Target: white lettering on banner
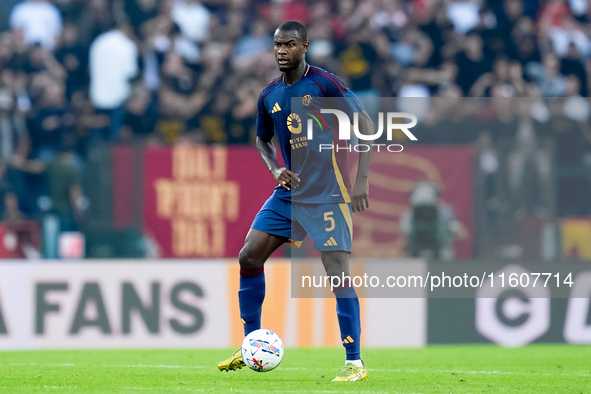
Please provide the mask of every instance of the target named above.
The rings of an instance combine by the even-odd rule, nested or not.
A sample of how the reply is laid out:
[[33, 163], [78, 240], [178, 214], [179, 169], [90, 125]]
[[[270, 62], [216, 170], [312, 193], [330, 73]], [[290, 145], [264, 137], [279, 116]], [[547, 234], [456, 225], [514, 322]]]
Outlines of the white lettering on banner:
[[54, 263], [34, 264], [10, 263], [0, 265], [0, 308], [7, 332], [3, 334], [0, 324], [0, 349], [135, 347], [229, 347], [229, 330], [227, 265], [212, 261], [204, 262], [144, 263], [112, 262], [66, 264]]
[[591, 272], [584, 272], [575, 277], [572, 293], [575, 298], [570, 298], [568, 304], [564, 329], [564, 337], [567, 342], [577, 344], [591, 344], [591, 325], [586, 322], [591, 312]]
[[[557, 316], [552, 317], [551, 303], [557, 301], [550, 298], [550, 289], [545, 287], [526, 287], [509, 289], [500, 287], [488, 288], [486, 283], [477, 291], [475, 323], [478, 331], [484, 336], [494, 342], [504, 346], [520, 346], [525, 345], [539, 338], [549, 331], [551, 320], [555, 324], [563, 325], [563, 338], [565, 342], [576, 344], [591, 344], [591, 326], [588, 322], [588, 317], [591, 313], [591, 272], [582, 272], [573, 279], [573, 288], [571, 289], [564, 320], [558, 320]], [[503, 274], [507, 277], [514, 273], [518, 275], [529, 272], [516, 265], [506, 267], [494, 275]]]
[[[35, 320], [35, 335], [42, 335], [46, 334], [45, 325], [46, 316], [50, 313], [60, 314], [60, 303], [51, 303], [46, 300], [46, 294], [53, 291], [64, 292], [66, 297], [72, 297], [76, 300], [76, 311], [71, 321], [69, 334], [77, 335], [85, 330], [93, 328], [104, 334], [111, 335], [114, 331], [124, 334], [130, 334], [132, 330], [132, 315], [136, 315], [144, 326], [146, 330], [152, 334], [158, 334], [167, 327], [161, 327], [161, 322], [168, 324], [174, 332], [182, 334], [197, 334], [204, 322], [204, 315], [200, 308], [194, 306], [198, 298], [205, 296], [199, 284], [187, 281], [173, 283], [169, 294], [161, 298], [161, 282], [149, 282], [151, 300], [147, 306], [143, 303], [133, 282], [127, 281], [122, 284], [120, 292], [121, 327], [113, 327], [105, 306], [103, 293], [99, 282], [83, 282], [80, 294], [68, 294], [68, 282], [39, 282], [35, 284], [36, 303]], [[165, 319], [161, 314], [161, 302], [162, 298], [168, 299], [173, 309], [188, 314], [189, 324], [183, 324], [176, 318]], [[189, 294], [194, 300], [182, 301], [181, 296], [184, 292]]]
[[[487, 287], [486, 283], [476, 291], [476, 306], [475, 321], [477, 330], [488, 339], [503, 346], [523, 346], [538, 338], [546, 332], [550, 326], [550, 290], [546, 288], [539, 288], [529, 287], [510, 290], [513, 294], [506, 294], [506, 298], [500, 298], [508, 289], [497, 287]], [[504, 272], [508, 275], [514, 273], [524, 273], [528, 272], [518, 265], [511, 265], [498, 272], [498, 274]]]

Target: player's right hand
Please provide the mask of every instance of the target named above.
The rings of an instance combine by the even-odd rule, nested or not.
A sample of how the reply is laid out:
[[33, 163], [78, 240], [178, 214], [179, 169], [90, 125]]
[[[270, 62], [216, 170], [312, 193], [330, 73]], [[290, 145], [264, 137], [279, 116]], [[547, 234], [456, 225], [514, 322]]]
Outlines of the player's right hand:
[[284, 167], [283, 167], [273, 172], [273, 176], [280, 186], [287, 190], [291, 190], [292, 187], [295, 188], [299, 185], [300, 181], [299, 175], [291, 171]]

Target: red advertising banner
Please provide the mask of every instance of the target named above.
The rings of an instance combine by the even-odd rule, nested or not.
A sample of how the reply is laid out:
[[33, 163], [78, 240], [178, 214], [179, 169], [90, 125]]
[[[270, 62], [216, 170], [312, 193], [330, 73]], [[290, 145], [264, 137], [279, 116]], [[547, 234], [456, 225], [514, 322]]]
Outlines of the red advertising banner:
[[219, 147], [211, 148], [200, 146], [180, 146], [173, 148], [147, 147], [144, 154], [144, 230], [156, 240], [162, 249], [163, 257], [236, 257], [243, 245], [245, 236], [256, 214], [266, 199], [272, 194], [275, 183], [264, 167], [256, 149], [249, 147]]
[[370, 210], [354, 215], [353, 254], [362, 257], [397, 257], [404, 256], [405, 239], [400, 228], [400, 216], [411, 209], [410, 194], [417, 181], [429, 181], [438, 183], [442, 193], [442, 200], [452, 208], [456, 217], [466, 230], [467, 238], [460, 242], [455, 240], [453, 246], [455, 258], [471, 258], [473, 253], [473, 148], [465, 146], [418, 146], [406, 147], [402, 153], [374, 152], [369, 174], [370, 188]]
[[[236, 257], [243, 245], [245, 236], [254, 217], [266, 199], [272, 194], [275, 183], [266, 170], [255, 147], [225, 147], [179, 146], [174, 148], [147, 147], [144, 154], [144, 230], [158, 242], [162, 249], [163, 257]], [[409, 196], [415, 182], [419, 180], [437, 181], [441, 186], [444, 201], [452, 207], [458, 219], [466, 229], [469, 236], [469, 240], [455, 243], [455, 254], [459, 259], [472, 257], [473, 202], [472, 183], [473, 159], [472, 148], [454, 146], [436, 147], [418, 146], [404, 149], [404, 153], [377, 152], [373, 155], [370, 173], [370, 210], [354, 216], [354, 256], [397, 257], [404, 255], [404, 242], [399, 225], [400, 215], [410, 208]]]

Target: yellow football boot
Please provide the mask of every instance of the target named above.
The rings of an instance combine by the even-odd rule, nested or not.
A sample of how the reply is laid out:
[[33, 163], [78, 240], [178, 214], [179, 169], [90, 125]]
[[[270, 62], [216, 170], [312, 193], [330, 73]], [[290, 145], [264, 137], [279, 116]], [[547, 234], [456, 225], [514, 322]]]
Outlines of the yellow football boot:
[[343, 368], [342, 372], [338, 376], [331, 381], [336, 382], [359, 381], [364, 381], [368, 380], [368, 374], [367, 370], [365, 366], [361, 367], [358, 367], [351, 363], [347, 363]]
[[241, 349], [239, 349], [233, 353], [231, 357], [219, 363], [217, 367], [220, 371], [233, 371], [237, 369], [241, 369], [245, 364], [242, 358]]

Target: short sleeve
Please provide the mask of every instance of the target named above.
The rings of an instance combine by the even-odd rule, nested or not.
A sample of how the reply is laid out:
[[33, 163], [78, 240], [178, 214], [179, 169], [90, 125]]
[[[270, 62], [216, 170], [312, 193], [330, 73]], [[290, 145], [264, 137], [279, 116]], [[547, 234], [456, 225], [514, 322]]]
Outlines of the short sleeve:
[[266, 110], [263, 98], [262, 92], [259, 98], [258, 104], [257, 119], [257, 136], [263, 140], [268, 141], [273, 137], [274, 133], [274, 129], [272, 120], [267, 110]]
[[326, 89], [328, 97], [333, 97], [338, 99], [335, 104], [337, 108], [347, 113], [350, 119], [353, 119], [353, 114], [363, 112], [364, 107], [355, 94], [347, 87], [342, 79], [331, 73], [331, 78], [327, 80], [327, 85]]

